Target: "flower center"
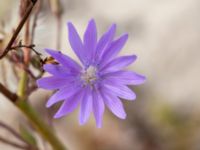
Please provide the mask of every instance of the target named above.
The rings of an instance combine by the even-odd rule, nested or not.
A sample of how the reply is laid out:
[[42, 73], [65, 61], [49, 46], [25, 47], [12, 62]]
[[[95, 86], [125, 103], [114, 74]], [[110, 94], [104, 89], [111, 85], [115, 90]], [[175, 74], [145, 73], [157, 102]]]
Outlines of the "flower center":
[[90, 84], [91, 85], [95, 82], [97, 78], [97, 73], [96, 75], [97, 71], [96, 67], [92, 66], [90, 66], [82, 73], [81, 78], [85, 83], [86, 84]]

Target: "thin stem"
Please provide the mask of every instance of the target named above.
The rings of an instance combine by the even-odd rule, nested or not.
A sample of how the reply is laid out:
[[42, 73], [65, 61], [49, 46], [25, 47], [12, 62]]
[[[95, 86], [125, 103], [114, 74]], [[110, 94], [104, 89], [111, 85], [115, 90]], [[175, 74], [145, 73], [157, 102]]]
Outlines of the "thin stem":
[[21, 100], [25, 100], [27, 97], [26, 92], [27, 88], [26, 84], [27, 86], [28, 77], [27, 72], [24, 70], [22, 70], [20, 79], [18, 89], [17, 95], [19, 96]]
[[[21, 111], [26, 115], [29, 120], [37, 130], [43, 137], [45, 139], [50, 143], [54, 150], [66, 150], [66, 149], [58, 139], [52, 131], [52, 129], [41, 119], [39, 114], [29, 105], [26, 99], [27, 99], [28, 95], [27, 91], [28, 79], [28, 75], [25, 69], [23, 69], [22, 75], [20, 80], [19, 85], [18, 93], [19, 99], [16, 103], [16, 104]], [[30, 49], [27, 49], [25, 46], [23, 50], [24, 54], [24, 67], [27, 68], [29, 67], [30, 55]], [[26, 23], [25, 34], [25, 45], [31, 44], [31, 40], [29, 28], [29, 19]]]
[[23, 48], [29, 48], [31, 49], [36, 46], [33, 44], [29, 44], [31, 45], [19, 45], [11, 47], [10, 49], [14, 49]]
[[21, 111], [24, 112], [24, 113], [26, 116], [31, 122], [37, 130], [43, 137], [45, 139], [51, 144], [54, 150], [66, 150], [65, 146], [60, 142], [53, 132], [53, 131], [39, 116], [41, 115], [37, 114], [37, 113], [27, 102], [27, 101], [18, 100], [16, 104]]
[[[30, 25], [30, 21], [28, 18], [27, 21], [25, 25], [25, 32], [24, 37], [25, 45], [29, 45], [30, 43], [30, 30], [29, 32], [30, 28], [29, 30]], [[24, 47], [23, 49], [24, 59], [24, 63], [25, 67], [29, 68], [28, 67], [30, 58], [30, 54], [31, 52], [29, 48]]]
[[24, 25], [32, 10], [37, 0], [33, 1], [31, 1], [33, 2], [29, 5], [25, 14], [17, 27], [17, 28], [11, 38], [4, 51], [0, 56], [0, 60], [1, 59], [5, 56], [6, 56], [12, 46], [18, 35]]
[[14, 103], [24, 114], [32, 123], [33, 125], [38, 131], [52, 146], [54, 150], [66, 150], [65, 146], [62, 144], [53, 132], [53, 130], [41, 119], [39, 114], [26, 102], [28, 101], [25, 101], [23, 95], [22, 98], [24, 99], [17, 98], [17, 95], [12, 96], [10, 96], [14, 94], [12, 93], [8, 90], [0, 83], [0, 92], [7, 97], [10, 101], [14, 102]]
[[[40, 119], [40, 114], [39, 114], [29, 105], [27, 101], [28, 93], [26, 92], [27, 88], [28, 80], [28, 76], [27, 72], [23, 69], [21, 73], [18, 90], [18, 95], [14, 94], [7, 89], [4, 85], [0, 83], [0, 92], [10, 100], [20, 109], [33, 125], [36, 129], [43, 137], [45, 139], [49, 142], [54, 150], [66, 150], [65, 146], [61, 143], [48, 124], [47, 125], [41, 117]], [[4, 57], [9, 51], [11, 49], [12, 45], [22, 28], [27, 19], [30, 14], [31, 11], [37, 0], [32, 0], [33, 4], [32, 2], [28, 7], [26, 12], [16, 30], [12, 37], [3, 53], [0, 57], [0, 59]], [[31, 50], [24, 47], [24, 54], [25, 52], [24, 59], [24, 67], [28, 68], [30, 52], [29, 54], [29, 50]], [[31, 44], [30, 43], [29, 35], [25, 35], [25, 45]], [[28, 33], [28, 31], [29, 25], [26, 25], [26, 30], [24, 31]], [[3, 140], [5, 139], [1, 139], [5, 142], [10, 142], [8, 141]]]
[[32, 50], [35, 54], [41, 56], [39, 55], [43, 55], [42, 54], [38, 52], [34, 49], [35, 45], [33, 44], [27, 45], [23, 45], [19, 44], [21, 45], [14, 46], [10, 48], [11, 50], [14, 49], [15, 50], [19, 48], [28, 48]]
[[[28, 82], [28, 75], [26, 71], [29, 65], [30, 55], [30, 49], [26, 47], [23, 47], [23, 62], [22, 66], [23, 64], [23, 69], [21, 73], [21, 77], [19, 83], [18, 89], [18, 93], [17, 93], [21, 100], [23, 100], [27, 99], [28, 95], [26, 94]], [[29, 45], [30, 43], [30, 31], [29, 33], [30, 20], [27, 18], [25, 25], [25, 30], [24, 37], [25, 45]], [[24, 1], [22, 0], [21, 3], [22, 6], [24, 3]], [[30, 6], [28, 2], [27, 1], [27, 5], [29, 5]], [[26, 5], [25, 6], [26, 8]]]
[[37, 22], [40, 10], [41, 10], [42, 1], [41, 0], [39, 1], [38, 2], [36, 6], [35, 12], [33, 20], [32, 28], [31, 39], [31, 43], [35, 42], [34, 41], [35, 34], [35, 30], [37, 25]]
[[16, 131], [9, 126], [4, 123], [0, 121], [0, 127], [1, 127], [7, 130], [8, 131], [14, 136], [18, 139], [27, 144], [28, 146], [28, 144]]
[[25, 149], [29, 148], [27, 146], [23, 146], [19, 144], [12, 141], [6, 139], [0, 136], [0, 142], [2, 142], [11, 146], [15, 147], [16, 148]]
[[[24, 68], [24, 69], [32, 79], [38, 79], [36, 77], [30, 69], [26, 68]], [[28, 94], [27, 93], [27, 95], [28, 95]]]
[[4, 85], [0, 83], [0, 93], [1, 93], [11, 101], [14, 102], [16, 102], [18, 97], [15, 93], [13, 93], [7, 89]]

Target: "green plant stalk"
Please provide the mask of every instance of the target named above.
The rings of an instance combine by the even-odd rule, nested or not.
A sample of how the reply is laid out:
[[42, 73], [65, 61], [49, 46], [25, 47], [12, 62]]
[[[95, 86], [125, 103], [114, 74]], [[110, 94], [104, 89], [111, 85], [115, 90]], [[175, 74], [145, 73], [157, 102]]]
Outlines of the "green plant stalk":
[[26, 92], [28, 79], [28, 75], [26, 71], [24, 70], [22, 70], [21, 75], [20, 81], [19, 82], [17, 95], [20, 97], [20, 100], [25, 100], [26, 98]]
[[19, 99], [16, 104], [17, 107], [23, 112], [33, 125], [36, 129], [43, 137], [45, 139], [49, 142], [54, 150], [66, 150], [65, 146], [63, 145], [54, 133], [52, 129], [41, 119], [39, 114], [37, 114], [37, 112], [26, 102], [28, 101], [21, 100]]
[[[48, 124], [44, 122], [44, 121], [40, 116], [28, 102], [27, 100], [29, 95], [27, 95], [28, 81], [29, 81], [28, 77], [28, 73], [23, 69], [21, 71], [17, 94], [18, 96], [17, 102], [16, 100], [15, 104], [24, 114], [29, 120], [41, 136], [43, 136], [43, 138], [49, 142], [54, 150], [66, 150], [65, 146], [64, 146], [54, 133], [52, 129], [50, 128]], [[31, 40], [30, 41], [29, 25], [30, 21], [29, 23], [28, 17], [24, 20], [26, 21], [25, 28], [25, 32], [24, 37], [25, 45], [29, 45]], [[24, 58], [24, 67], [27, 68], [29, 67], [30, 57], [30, 51], [28, 48], [24, 48], [23, 50]], [[23, 3], [23, 0], [20, 2]], [[33, 7], [32, 5], [31, 9]], [[35, 4], [34, 2], [33, 5]]]
[[33, 125], [36, 129], [43, 137], [43, 138], [49, 142], [54, 150], [66, 150], [65, 146], [62, 144], [54, 133], [52, 129], [49, 126], [49, 125], [44, 122], [40, 116], [34, 109], [27, 101], [27, 96], [26, 91], [28, 79], [28, 75], [26, 71], [22, 70], [18, 88], [18, 97], [19, 97], [16, 103], [15, 103], [18, 108], [20, 109]]

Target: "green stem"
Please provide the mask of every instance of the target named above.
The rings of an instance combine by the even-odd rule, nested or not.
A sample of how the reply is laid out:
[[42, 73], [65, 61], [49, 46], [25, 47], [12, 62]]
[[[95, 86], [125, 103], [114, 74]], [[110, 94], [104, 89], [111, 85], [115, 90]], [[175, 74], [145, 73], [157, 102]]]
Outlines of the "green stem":
[[27, 86], [28, 79], [28, 75], [26, 71], [22, 70], [21, 77], [19, 82], [18, 91], [18, 95], [19, 97], [16, 103], [15, 103], [18, 108], [24, 113], [29, 120], [34, 126], [37, 130], [43, 137], [45, 139], [50, 143], [54, 150], [66, 150], [66, 149], [62, 143], [59, 140], [53, 132], [53, 130], [45, 123], [37, 112], [31, 107], [26, 100], [27, 98], [26, 90]]
[[26, 101], [22, 100], [18, 100], [16, 104], [16, 105], [26, 116], [31, 122], [37, 130], [43, 137], [45, 139], [50, 143], [54, 150], [66, 150], [65, 146], [61, 143], [55, 134], [54, 134], [52, 129], [44, 122], [40, 116]]
[[22, 69], [21, 76], [19, 83], [17, 95], [19, 96], [21, 100], [25, 100], [26, 98], [26, 92], [28, 77], [27, 73], [24, 69], [23, 71]]

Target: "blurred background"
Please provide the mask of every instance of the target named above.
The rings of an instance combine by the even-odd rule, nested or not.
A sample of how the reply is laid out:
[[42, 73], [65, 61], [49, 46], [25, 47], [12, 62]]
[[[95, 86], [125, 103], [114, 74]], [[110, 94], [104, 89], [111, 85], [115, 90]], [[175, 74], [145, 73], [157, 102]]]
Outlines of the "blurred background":
[[[60, 0], [62, 12], [60, 24], [54, 12], [53, 3], [48, 2], [52, 0], [43, 0], [38, 17], [34, 41], [37, 50], [45, 55], [43, 48], [57, 48], [76, 59], [68, 43], [67, 35], [66, 22], [72, 21], [82, 36], [88, 21], [93, 17], [96, 21], [99, 37], [113, 23], [117, 23], [117, 36], [125, 32], [129, 33], [129, 39], [121, 54], [135, 54], [139, 57], [135, 64], [131, 65], [128, 69], [136, 71], [146, 76], [147, 80], [145, 84], [132, 88], [137, 94], [137, 98], [135, 102], [124, 101], [125, 108], [128, 115], [126, 120], [120, 120], [115, 117], [108, 111], [105, 112], [103, 128], [97, 129], [92, 116], [89, 122], [84, 126], [79, 126], [78, 121], [78, 109], [67, 117], [52, 121], [50, 116], [55, 112], [56, 108], [46, 109], [44, 104], [51, 93], [47, 91], [39, 89], [31, 94], [30, 101], [42, 116], [52, 125], [62, 141], [68, 146], [69, 150], [200, 150], [200, 101], [200, 60], [200, 0], [92, 0]], [[3, 41], [11, 35], [19, 20], [19, 0], [0, 0], [0, 48], [4, 47]], [[21, 124], [27, 123], [26, 119], [17, 108], [0, 94], [0, 121], [5, 123], [11, 126], [18, 131]], [[0, 79], [5, 84], [15, 92], [17, 83], [13, 76], [9, 63], [0, 60]], [[33, 132], [37, 139], [41, 149], [50, 149], [37, 134]], [[0, 136], [15, 140], [10, 134], [0, 128]], [[0, 142], [0, 150], [15, 150], [15, 148]], [[57, 42], [58, 31], [60, 34], [60, 46]]]

